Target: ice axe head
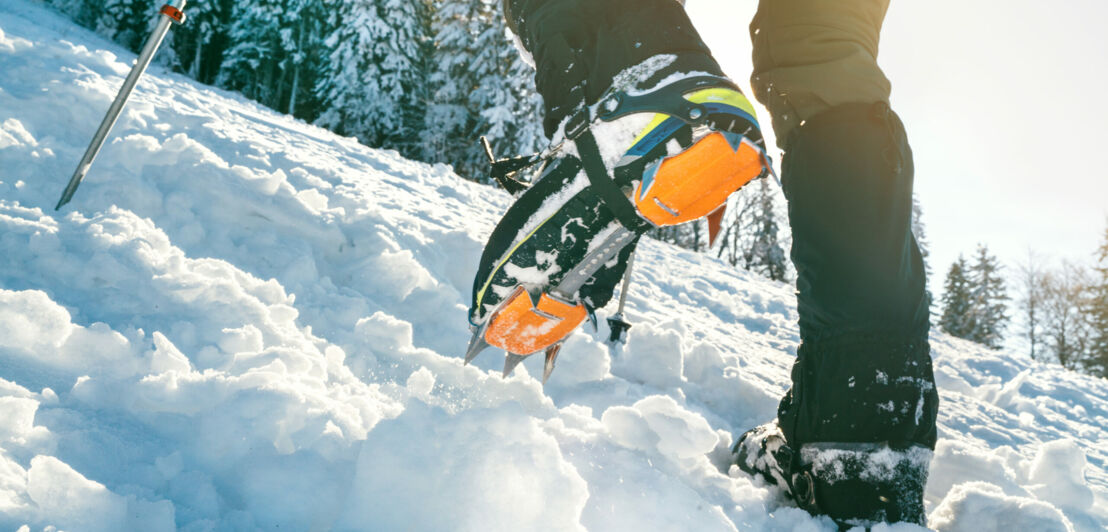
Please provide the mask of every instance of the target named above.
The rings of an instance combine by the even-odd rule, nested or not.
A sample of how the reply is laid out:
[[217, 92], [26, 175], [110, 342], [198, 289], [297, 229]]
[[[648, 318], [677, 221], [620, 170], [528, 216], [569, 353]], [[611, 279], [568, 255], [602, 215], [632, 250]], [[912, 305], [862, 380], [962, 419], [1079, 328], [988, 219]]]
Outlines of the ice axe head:
[[631, 324], [624, 320], [621, 314], [618, 314], [607, 319], [610, 329], [609, 342], [613, 344], [625, 343], [626, 341], [627, 332], [631, 326]]

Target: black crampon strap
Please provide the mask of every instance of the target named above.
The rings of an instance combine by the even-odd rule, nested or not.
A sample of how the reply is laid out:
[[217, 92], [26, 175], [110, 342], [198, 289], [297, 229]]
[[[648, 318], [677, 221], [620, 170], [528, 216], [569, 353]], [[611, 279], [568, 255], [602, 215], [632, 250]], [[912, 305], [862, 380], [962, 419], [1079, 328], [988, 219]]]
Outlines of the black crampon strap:
[[626, 228], [637, 233], [642, 233], [652, 228], [651, 224], [638, 215], [637, 210], [621, 189], [610, 176], [605, 166], [596, 141], [589, 128], [585, 128], [574, 140], [584, 169], [594, 192], [613, 214], [616, 219]]

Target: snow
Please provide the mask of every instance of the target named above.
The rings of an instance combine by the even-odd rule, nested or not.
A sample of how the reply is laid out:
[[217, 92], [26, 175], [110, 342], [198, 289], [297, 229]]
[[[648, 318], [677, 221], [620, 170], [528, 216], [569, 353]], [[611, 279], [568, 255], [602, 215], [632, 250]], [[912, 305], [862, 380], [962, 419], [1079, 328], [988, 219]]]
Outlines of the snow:
[[[244, 99], [154, 68], [145, 76], [73, 203], [57, 213], [52, 208], [134, 56], [26, 0], [9, 0], [0, 8], [0, 275], [0, 528], [11, 530], [506, 530], [835, 530], [833, 523], [798, 510], [775, 487], [727, 468], [728, 446], [740, 432], [772, 418], [798, 344], [793, 288], [727, 267], [708, 257], [646, 240], [640, 247], [626, 309], [632, 327], [625, 347], [608, 347], [606, 326], [571, 336], [545, 389], [540, 384], [542, 357], [532, 357], [503, 380], [498, 353], [485, 353], [467, 368], [460, 361], [469, 337], [465, 308], [480, 251], [509, 195], [459, 179], [447, 166], [418, 164], [268, 111]], [[940, 530], [1102, 530], [1108, 523], [1108, 383], [935, 333], [932, 337], [941, 402], [939, 439], [926, 496], [931, 525]], [[877, 529], [919, 530], [909, 524]]]

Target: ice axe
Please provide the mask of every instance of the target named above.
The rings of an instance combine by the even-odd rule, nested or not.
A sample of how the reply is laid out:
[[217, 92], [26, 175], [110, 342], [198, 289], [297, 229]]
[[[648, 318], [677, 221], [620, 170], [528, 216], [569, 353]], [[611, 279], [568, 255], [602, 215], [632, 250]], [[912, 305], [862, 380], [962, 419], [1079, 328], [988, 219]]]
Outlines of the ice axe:
[[621, 289], [617, 312], [612, 316], [607, 319], [610, 329], [609, 343], [615, 344], [624, 343], [626, 340], [626, 336], [631, 324], [624, 320], [623, 313], [631, 277], [634, 257], [634, 251], [628, 256], [628, 261]]
[[55, 208], [57, 210], [70, 201], [104, 143], [140, 77], [144, 73], [172, 24], [182, 24], [185, 19], [184, 8], [187, 0], [175, 0], [176, 4], [176, 7], [173, 0], [160, 8], [158, 22], [148, 38], [135, 63], [110, 107], [76, 169]]

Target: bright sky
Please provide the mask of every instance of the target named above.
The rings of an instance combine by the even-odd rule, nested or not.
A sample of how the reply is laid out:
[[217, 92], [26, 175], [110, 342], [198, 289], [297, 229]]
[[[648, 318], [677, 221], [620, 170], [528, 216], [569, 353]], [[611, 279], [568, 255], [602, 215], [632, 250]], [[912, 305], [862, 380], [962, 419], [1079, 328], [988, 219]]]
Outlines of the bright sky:
[[[921, 201], [931, 249], [932, 290], [938, 297], [946, 270], [959, 253], [972, 254], [978, 242], [983, 242], [1009, 266], [1025, 256], [1029, 248], [1055, 259], [1067, 258], [1088, 264], [1108, 225], [1108, 30], [1108, 4], [1102, 0], [1008, 1], [893, 0], [884, 26], [879, 62], [893, 83], [892, 106], [904, 119], [915, 156], [916, 189]], [[749, 21], [756, 9], [757, 0], [687, 0], [688, 12], [725, 70], [748, 91], [750, 67]], [[768, 128], [768, 113], [759, 108], [761, 122]]]

